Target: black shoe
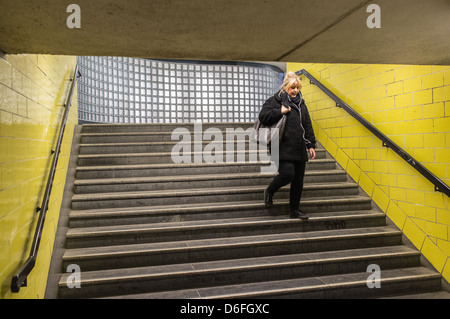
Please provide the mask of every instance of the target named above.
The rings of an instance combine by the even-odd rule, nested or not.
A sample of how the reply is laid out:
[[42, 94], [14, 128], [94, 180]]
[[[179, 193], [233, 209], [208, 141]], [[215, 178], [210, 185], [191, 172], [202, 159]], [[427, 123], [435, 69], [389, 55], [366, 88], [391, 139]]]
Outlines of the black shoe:
[[308, 216], [300, 210], [298, 208], [297, 210], [291, 211], [290, 216], [292, 218], [298, 218], [302, 220], [308, 220], [309, 216]]
[[266, 207], [270, 207], [273, 206], [273, 194], [270, 194], [268, 190], [266, 188], [264, 191], [264, 197], [265, 205]]

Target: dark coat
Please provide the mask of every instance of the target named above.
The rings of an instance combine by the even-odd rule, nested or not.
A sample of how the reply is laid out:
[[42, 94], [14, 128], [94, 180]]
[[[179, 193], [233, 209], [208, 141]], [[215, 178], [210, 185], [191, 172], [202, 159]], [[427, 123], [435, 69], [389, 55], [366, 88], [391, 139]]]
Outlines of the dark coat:
[[[279, 160], [302, 161], [307, 162], [308, 160], [307, 148], [315, 148], [316, 141], [310, 117], [304, 100], [301, 98], [300, 108], [291, 102], [291, 111], [286, 113], [287, 117], [286, 126], [283, 136], [280, 142], [279, 151]], [[274, 96], [270, 97], [264, 104], [259, 115], [259, 119], [263, 125], [272, 125], [281, 119], [282, 115], [281, 111], [282, 99], [278, 91]], [[300, 122], [300, 113], [301, 115], [301, 125]]]

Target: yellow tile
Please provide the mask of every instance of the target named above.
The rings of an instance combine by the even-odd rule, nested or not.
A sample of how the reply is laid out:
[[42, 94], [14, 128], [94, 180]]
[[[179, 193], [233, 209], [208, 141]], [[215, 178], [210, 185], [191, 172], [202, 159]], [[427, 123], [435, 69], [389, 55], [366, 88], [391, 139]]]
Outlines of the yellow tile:
[[450, 149], [440, 149], [435, 151], [435, 162], [438, 163], [449, 163], [450, 159]]
[[371, 123], [375, 124], [382, 123], [386, 123], [388, 120], [388, 115], [387, 111], [379, 111], [381, 112], [376, 112], [372, 113], [373, 118], [373, 122]]
[[370, 179], [373, 180], [375, 184], [380, 184], [380, 173], [379, 173], [375, 171], [373, 172], [366, 172]]
[[450, 86], [450, 69], [446, 70], [444, 72], [444, 85], [449, 86]]
[[446, 174], [446, 165], [441, 163], [423, 163], [424, 166], [428, 169], [435, 175], [440, 178], [445, 178]]
[[[442, 224], [449, 225], [450, 227], [450, 210], [448, 209], [439, 209], [438, 207], [437, 212], [437, 216], [436, 220], [437, 222]], [[447, 203], [449, 201], [448, 196], [446, 199]], [[447, 195], [443, 195], [441, 196], [445, 196]]]
[[432, 134], [425, 134], [424, 137], [424, 145], [428, 148], [445, 148], [446, 146], [446, 142], [445, 144], [446, 138], [446, 137], [444, 133], [436, 133]]
[[412, 74], [412, 67], [410, 66], [404, 66], [400, 68], [394, 70], [394, 75], [395, 81], [401, 81], [406, 79], [411, 78]]
[[350, 160], [348, 163], [347, 169], [347, 173], [357, 182], [359, 181], [359, 178], [361, 173], [361, 169], [357, 166], [355, 162]]
[[415, 105], [428, 104], [433, 103], [433, 93], [431, 89], [429, 90], [423, 90], [418, 92], [414, 92], [413, 95], [413, 105]]
[[364, 149], [358, 148], [353, 151], [353, 159], [358, 160], [364, 159], [365, 160], [367, 156], [366, 154], [366, 150]]
[[390, 187], [390, 191], [389, 194], [391, 199], [399, 201], [406, 201], [406, 189], [394, 187]]
[[404, 212], [392, 201], [390, 201], [388, 209], [386, 213], [387, 215], [394, 223], [399, 229], [403, 229], [404, 226], [406, 221], [406, 216]]
[[405, 235], [413, 244], [416, 248], [420, 250], [421, 249], [423, 244], [426, 237], [424, 232], [409, 218], [407, 218], [405, 222], [404, 226], [402, 230]]
[[11, 88], [12, 84], [12, 68], [10, 64], [6, 61], [2, 59], [0, 59], [0, 84], [2, 84], [6, 87]]
[[404, 120], [413, 120], [422, 119], [423, 117], [423, 106], [411, 106], [413, 107], [408, 107], [404, 109], [405, 115]]
[[408, 202], [417, 204], [421, 205], [425, 205], [425, 199], [424, 192], [420, 191], [412, 190], [407, 190], [407, 200]]
[[412, 148], [423, 147], [423, 135], [419, 134], [414, 134], [416, 135], [406, 135], [405, 138], [405, 147], [408, 148]]
[[426, 229], [427, 235], [440, 239], [442, 239], [447, 240], [448, 236], [448, 226], [446, 225], [441, 224], [432, 222], [427, 222], [426, 225]]
[[379, 160], [380, 158], [380, 150], [376, 148], [371, 148], [367, 150], [367, 159], [372, 160]]
[[444, 82], [444, 74], [443, 72], [440, 72], [436, 73], [428, 75], [424, 75], [422, 78], [422, 88], [425, 89], [433, 88], [443, 86]]
[[364, 191], [365, 192], [371, 197], [372, 197], [373, 191], [375, 187], [375, 183], [374, 182], [367, 174], [363, 173], [361, 173], [359, 181], [359, 184]]
[[410, 93], [406, 94], [404, 94], [395, 96], [395, 106], [396, 108], [400, 108], [410, 106], [412, 105], [412, 94]]
[[383, 161], [374, 161], [374, 170], [375, 172], [384, 173], [388, 173], [388, 165]]
[[379, 75], [379, 83], [380, 85], [389, 84], [394, 82], [394, 71], [388, 71]]
[[384, 84], [383, 86], [379, 86], [372, 88], [372, 96], [374, 99], [378, 99], [386, 97], [386, 87]]
[[19, 193], [20, 195], [20, 191], [18, 186], [14, 186], [0, 191], [0, 201], [2, 209], [0, 211], [0, 218], [4, 217], [11, 212], [15, 210], [19, 207], [20, 198]]
[[[444, 87], [436, 88], [433, 89], [433, 102], [437, 102], [448, 101], [450, 100], [450, 87], [448, 86]], [[430, 101], [429, 103], [431, 103]]]
[[386, 110], [393, 109], [395, 106], [395, 99], [392, 95], [391, 97], [382, 98], [380, 101], [380, 110]]
[[327, 142], [326, 148], [327, 150], [330, 154], [332, 156], [335, 158], [338, 150], [338, 146], [332, 139], [328, 139]]
[[373, 193], [372, 198], [374, 201], [380, 208], [383, 212], [386, 212], [387, 209], [389, 204], [390, 199], [389, 198], [386, 194], [379, 186], [375, 186]]
[[409, 134], [413, 133], [413, 121], [405, 121], [403, 122], [399, 122], [395, 123], [396, 133], [396, 134], [400, 135]]
[[429, 238], [425, 238], [425, 240], [423, 246], [421, 250], [422, 253], [428, 261], [430, 261], [433, 266], [440, 272], [442, 272], [446, 261], [447, 261], [448, 256], [445, 255]]
[[417, 205], [399, 201], [401, 202], [398, 202], [398, 205], [406, 215], [407, 216], [411, 217], [415, 217], [415, 208], [416, 206]]
[[414, 65], [412, 67], [412, 72], [413, 76], [421, 76], [425, 74], [428, 74], [432, 72], [432, 66]]
[[444, 268], [442, 272], [442, 276], [444, 277], [447, 282], [450, 282], [450, 258], [448, 258]]
[[380, 185], [387, 186], [397, 186], [397, 175], [393, 174], [391, 174], [388, 172], [380, 175], [381, 179], [380, 181]]
[[403, 109], [396, 109], [394, 110], [389, 110], [388, 113], [388, 121], [391, 122], [399, 122], [404, 120], [404, 113]]
[[407, 93], [421, 90], [422, 88], [422, 78], [420, 77], [414, 77], [416, 78], [409, 79], [404, 81], [403, 84], [404, 92]]
[[414, 132], [415, 134], [424, 133], [432, 133], [434, 129], [433, 124], [434, 126], [434, 123], [432, 119], [428, 119], [424, 120], [418, 120], [414, 121]]
[[391, 96], [403, 94], [403, 82], [396, 82], [387, 85], [387, 96]]
[[434, 132], [442, 132], [447, 133], [449, 132], [450, 124], [450, 117], [446, 117], [444, 118], [438, 118], [434, 119]]
[[412, 176], [404, 175], [401, 175], [397, 176], [397, 186], [403, 188], [408, 188], [413, 189], [414, 187], [414, 177]]
[[446, 113], [445, 112], [445, 103], [443, 102], [438, 102], [440, 103], [428, 104], [424, 105], [423, 108], [423, 117], [426, 118], [435, 118], [444, 117]]
[[427, 221], [435, 222], [436, 220], [436, 210], [435, 208], [426, 206], [425, 206], [420, 205], [416, 206], [416, 218], [419, 219]]
[[359, 102], [370, 100], [372, 98], [371, 94], [371, 92], [372, 94], [371, 89], [367, 89], [359, 92], [359, 97], [358, 101], [361, 101]]

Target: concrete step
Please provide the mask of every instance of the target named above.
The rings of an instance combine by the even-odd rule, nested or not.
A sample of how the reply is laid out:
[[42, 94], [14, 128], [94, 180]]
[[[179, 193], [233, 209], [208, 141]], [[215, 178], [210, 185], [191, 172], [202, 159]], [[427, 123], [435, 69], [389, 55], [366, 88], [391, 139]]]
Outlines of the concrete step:
[[377, 298], [392, 295], [424, 291], [439, 291], [441, 287], [439, 274], [423, 267], [412, 267], [383, 270], [380, 282], [380, 288], [368, 288], [367, 281], [369, 273], [363, 271], [354, 273], [303, 278], [299, 278], [235, 285], [230, 285], [162, 292], [137, 294], [126, 296], [121, 295], [120, 298], [143, 299], [176, 299], [180, 298], [187, 299], [260, 299], [264, 298], [279, 299], [348, 299]]
[[[149, 153], [127, 153], [119, 154], [82, 154], [78, 156], [78, 166], [104, 166], [127, 165], [152, 164], [172, 164], [171, 152], [153, 152]], [[258, 151], [229, 151], [223, 150], [224, 158], [224, 162], [231, 164], [239, 162], [253, 162], [258, 160]], [[315, 161], [321, 159], [325, 159], [327, 155], [324, 149], [316, 148], [316, 157]], [[200, 154], [193, 152], [191, 156], [191, 163], [195, 163], [195, 158], [201, 158], [203, 163], [205, 163], [205, 159]]]
[[[75, 183], [69, 187], [71, 207], [66, 204], [62, 215], [64, 238], [55, 256], [60, 256], [50, 277], [62, 298], [338, 298], [372, 298], [441, 291], [441, 275], [420, 265], [421, 253], [402, 244], [402, 232], [387, 222], [385, 216], [335, 162], [319, 143], [316, 150], [317, 158], [307, 164], [301, 207], [310, 217], [307, 221], [289, 218], [289, 185], [276, 192], [273, 207], [265, 208], [262, 194], [276, 172], [261, 174], [270, 165], [269, 158], [247, 147], [235, 151], [247, 138], [244, 133], [254, 123], [190, 123], [186, 124], [159, 124], [85, 125], [76, 129], [77, 168], [71, 167], [71, 179]], [[204, 159], [213, 145], [207, 135], [214, 132], [226, 138], [227, 130], [233, 137], [233, 149], [222, 139], [219, 163]], [[381, 267], [381, 288], [367, 288], [367, 265], [375, 264]], [[71, 273], [64, 273], [72, 263], [81, 267], [81, 289], [69, 289], [66, 282]], [[181, 146], [179, 132], [186, 143], [184, 162], [176, 163], [180, 158], [172, 158], [172, 152]]]
[[[214, 174], [167, 176], [145, 177], [112, 178], [98, 179], [88, 179], [76, 180], [74, 183], [74, 194], [114, 192], [146, 191], [197, 188], [239, 187], [243, 186], [268, 185], [277, 174], [262, 174], [258, 172], [256, 173], [240, 173]], [[304, 183], [324, 183], [345, 182], [347, 178], [346, 173], [341, 170], [320, 170], [316, 171], [306, 171]]]
[[[182, 128], [194, 132], [195, 127], [200, 127], [198, 122], [196, 123], [169, 123], [147, 124], [86, 124], [82, 126], [82, 133], [116, 133], [139, 132], [171, 132], [176, 129]], [[224, 132], [225, 132], [227, 128], [235, 130], [239, 128], [246, 129], [253, 127], [254, 123], [246, 122], [212, 122], [210, 123], [204, 122], [200, 124], [202, 130], [213, 128], [217, 128]]]
[[67, 247], [87, 247], [123, 244], [133, 244], [137, 242], [162, 242], [214, 238], [222, 238], [271, 234], [277, 234], [295, 232], [307, 232], [334, 229], [348, 229], [360, 227], [373, 227], [386, 225], [384, 214], [378, 212], [360, 213], [353, 212], [347, 215], [317, 217], [313, 214], [307, 222], [296, 219], [287, 218], [287, 215], [280, 217], [259, 217], [235, 218], [212, 220], [157, 223], [75, 228], [71, 228], [66, 235]]
[[148, 266], [165, 265], [184, 263], [188, 261], [197, 262], [280, 255], [351, 249], [400, 245], [402, 241], [401, 232], [388, 226], [330, 230], [246, 236], [200, 239], [194, 239], [178, 241], [158, 242], [126, 242], [121, 244], [89, 247], [68, 247], [63, 256], [64, 265], [76, 264], [85, 269], [104, 269], [116, 264], [122, 267], [133, 267], [133, 265], [144, 265]]
[[119, 142], [109, 143], [79, 144], [79, 154], [111, 154], [134, 153], [142, 153], [163, 152], [167, 153], [180, 154], [179, 156], [193, 152], [203, 152], [204, 156], [216, 152], [221, 155], [214, 158], [221, 158], [221, 161], [226, 161], [224, 152], [228, 151], [229, 152], [237, 150], [259, 150], [268, 154], [269, 150], [268, 148], [260, 146], [254, 143], [249, 143], [248, 140], [239, 140], [229, 144], [224, 140], [221, 142], [201, 141], [197, 143], [180, 141], [154, 142], [135, 142], [137, 141], [120, 143]]
[[[216, 174], [241, 173], [266, 173], [272, 165], [276, 173], [276, 167], [270, 162], [264, 162], [246, 162], [224, 163], [209, 163], [175, 164], [171, 162], [162, 164], [117, 165], [111, 166], [92, 166], [76, 167], [76, 179], [118, 178], [137, 177], [172, 176], [179, 175]], [[306, 168], [307, 171], [312, 170], [316, 171], [321, 170], [336, 170], [336, 165], [335, 161], [328, 159], [316, 159], [307, 163]]]
[[[120, 208], [98, 209], [72, 210], [69, 215], [69, 223], [70, 227], [90, 227], [128, 224], [161, 223], [179, 221], [208, 220], [213, 219], [248, 217], [277, 216], [287, 216], [289, 212], [288, 200], [278, 200], [272, 208], [266, 208], [262, 200], [256, 201], [248, 201], [217, 203], [170, 205], [154, 206], [135, 208]], [[301, 206], [302, 210], [309, 214], [314, 214], [318, 216], [325, 215], [332, 212], [334, 216], [350, 214], [356, 211], [370, 211], [372, 207], [371, 199], [364, 196], [346, 196], [348, 197], [326, 198], [310, 198], [302, 199]], [[333, 228], [333, 223], [328, 226]], [[339, 227], [339, 223], [334, 227]]]
[[[191, 141], [203, 139], [207, 139], [211, 140], [210, 136], [204, 131], [199, 132], [185, 131], [179, 132], [181, 133], [185, 132], [187, 134], [178, 134], [177, 131], [149, 132], [143, 132], [135, 131], [133, 132], [118, 132], [110, 133], [112, 132], [96, 133], [82, 133], [80, 137], [81, 139], [81, 144], [112, 143], [123, 143], [146, 142], [171, 142], [175, 141], [177, 142], [183, 140], [190, 139]], [[245, 132], [244, 129], [236, 131], [233, 129], [227, 133], [225, 130], [220, 132], [222, 139], [231, 141], [234, 139], [249, 139], [250, 131]], [[219, 134], [218, 130], [216, 134]]]
[[61, 297], [76, 297], [80, 293], [87, 294], [92, 297], [97, 296], [113, 296], [126, 291], [131, 294], [144, 292], [148, 293], [161, 291], [200, 288], [206, 287], [213, 289], [218, 286], [238, 284], [257, 283], [263, 277], [267, 286], [271, 281], [290, 280], [296, 280], [307, 277], [338, 275], [359, 272], [371, 264], [378, 264], [383, 271], [394, 268], [404, 268], [418, 266], [420, 262], [420, 255], [417, 251], [401, 246], [391, 246], [315, 253], [306, 253], [215, 261], [172, 265], [168, 266], [150, 266], [97, 271], [84, 270], [79, 291], [67, 288], [67, 275], [62, 276], [59, 284]]
[[[77, 194], [72, 196], [72, 210], [85, 209], [94, 209], [120, 207], [137, 207], [157, 205], [170, 205], [175, 201], [179, 204], [185, 204], [206, 203], [236, 201], [263, 200], [263, 195], [264, 189], [268, 186], [254, 186], [234, 187], [185, 189], [157, 191], [144, 191], [111, 193]], [[345, 196], [358, 195], [359, 190], [357, 185], [353, 183], [343, 182], [341, 183], [305, 184], [302, 197], [339, 196]], [[289, 187], [284, 187], [274, 195], [274, 200], [289, 197]]]

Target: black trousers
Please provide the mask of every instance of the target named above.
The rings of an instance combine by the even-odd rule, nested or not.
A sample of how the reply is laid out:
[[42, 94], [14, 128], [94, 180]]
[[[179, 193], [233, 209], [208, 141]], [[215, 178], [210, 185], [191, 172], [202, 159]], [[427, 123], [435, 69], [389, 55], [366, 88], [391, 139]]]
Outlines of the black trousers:
[[298, 161], [288, 161], [280, 160], [278, 167], [278, 174], [273, 180], [268, 187], [268, 192], [273, 195], [276, 192], [282, 187], [290, 183], [290, 210], [293, 211], [299, 209], [300, 202], [303, 189], [304, 178], [305, 172], [306, 162]]

